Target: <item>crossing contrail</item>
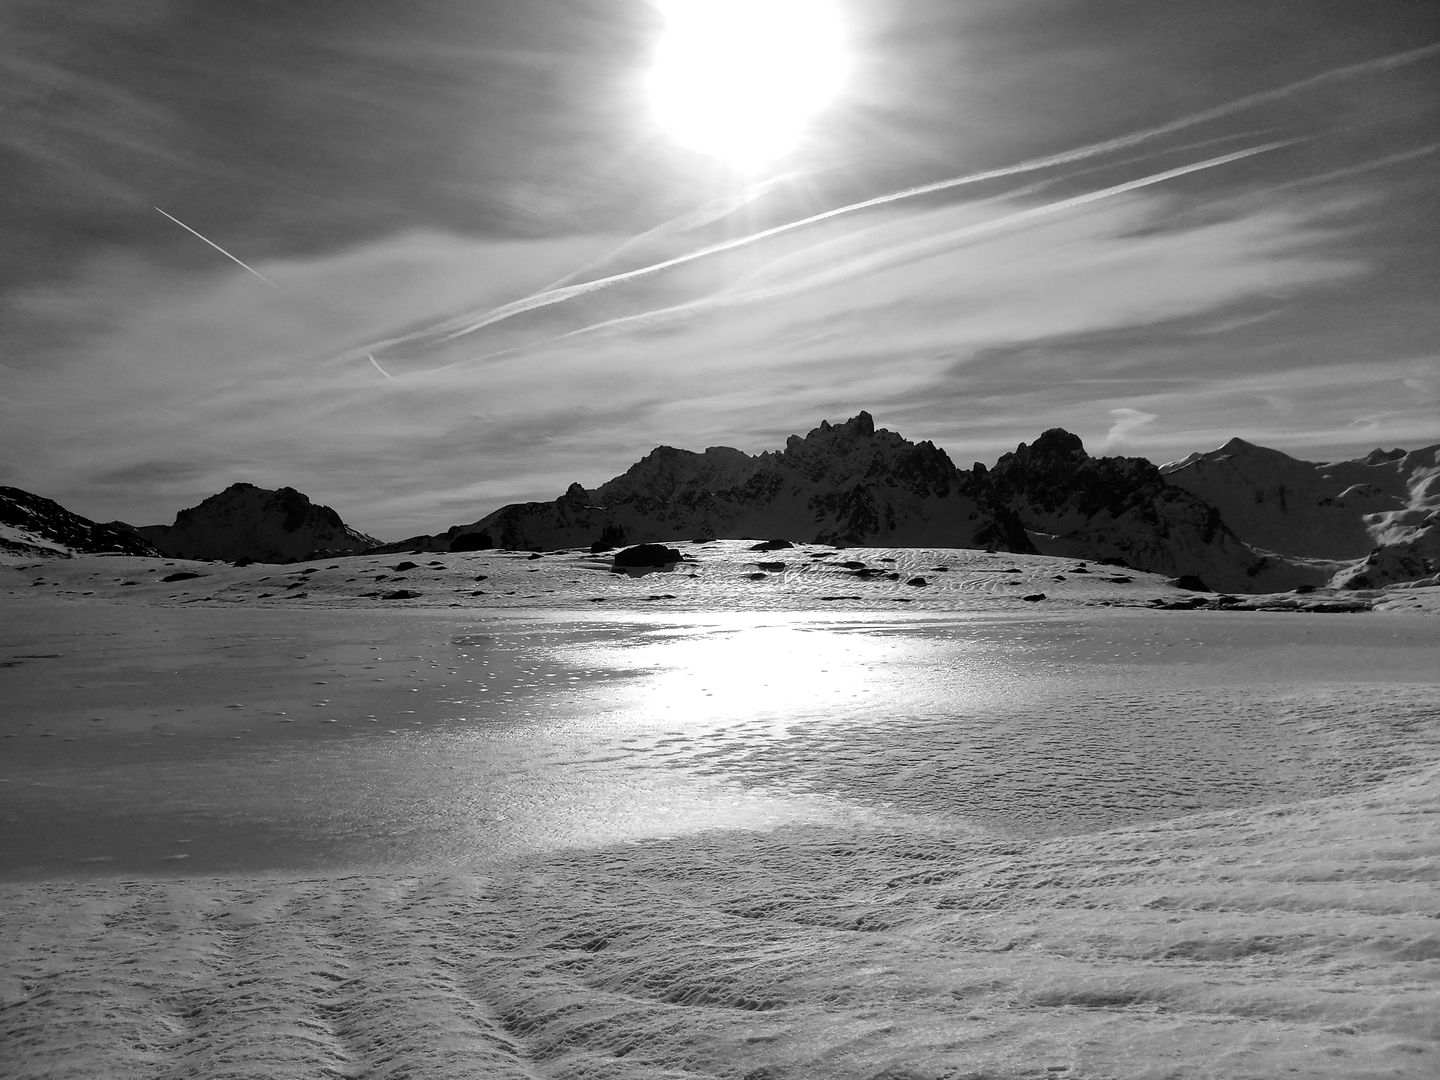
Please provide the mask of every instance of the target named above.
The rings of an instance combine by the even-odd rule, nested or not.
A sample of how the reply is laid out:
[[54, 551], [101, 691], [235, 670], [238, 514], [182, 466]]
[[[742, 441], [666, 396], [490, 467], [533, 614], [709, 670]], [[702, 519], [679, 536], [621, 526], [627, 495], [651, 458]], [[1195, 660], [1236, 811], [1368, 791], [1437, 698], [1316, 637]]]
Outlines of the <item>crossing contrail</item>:
[[[1440, 54], [1440, 41], [1427, 45], [1324, 71], [1297, 81], [1255, 93], [1151, 127], [1003, 167], [961, 175], [893, 191], [717, 243], [641, 267], [583, 282], [553, 286], [484, 312], [450, 319], [422, 331], [408, 333], [369, 345], [377, 351], [417, 344], [438, 344], [464, 337], [510, 318], [709, 257], [742, 248], [825, 221], [906, 200], [964, 186], [1088, 160], [1222, 118], [1320, 86], [1412, 64]], [[1162, 174], [1081, 199], [1100, 197], [1276, 148], [1286, 143], [1275, 143]], [[1075, 203], [1069, 201], [1038, 210], [1042, 214]]]
[[204, 242], [271, 287], [278, 289], [276, 285], [262, 274], [223, 248], [172, 215], [157, 206], [152, 208], [167, 218]]

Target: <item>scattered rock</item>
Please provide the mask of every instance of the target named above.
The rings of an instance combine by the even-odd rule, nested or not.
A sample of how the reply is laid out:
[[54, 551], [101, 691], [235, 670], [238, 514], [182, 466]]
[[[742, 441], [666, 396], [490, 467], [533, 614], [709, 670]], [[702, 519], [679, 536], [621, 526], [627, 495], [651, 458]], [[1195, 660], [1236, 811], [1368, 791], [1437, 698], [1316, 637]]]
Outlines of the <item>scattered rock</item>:
[[1046, 594], [1042, 593], [1036, 593], [1034, 594], [1029, 594], [1022, 597], [1022, 600], [1028, 602], [1037, 602], [1046, 600]]
[[929, 585], [927, 579], [922, 576], [917, 576], [909, 579], [904, 583], [908, 586], [919, 587], [925, 587]]
[[769, 576], [763, 572], [757, 572], [747, 575], [747, 580], [755, 581], [766, 580]]
[[418, 568], [418, 564], [412, 561], [407, 560], [396, 564], [392, 569], [396, 572], [400, 572]]
[[198, 572], [186, 571], [180, 571], [165, 576], [160, 579], [163, 582], [173, 582], [194, 579], [203, 577], [208, 575]]
[[1154, 607], [1164, 610], [1192, 610], [1207, 606], [1209, 601], [1203, 597], [1197, 596], [1183, 598], [1171, 599], [1156, 598], [1152, 603]]
[[791, 541], [777, 538], [763, 541], [752, 546], [749, 550], [759, 552], [780, 550], [793, 548], [794, 545]]
[[786, 563], [782, 562], [757, 562], [757, 567], [761, 570], [772, 572], [783, 572], [786, 568]]
[[422, 595], [420, 592], [409, 589], [398, 589], [384, 594], [381, 598], [387, 600], [400, 600], [417, 598]]
[[616, 553], [613, 559], [614, 568], [621, 568], [660, 567], [677, 563], [682, 560], [682, 553], [677, 549], [660, 544], [646, 543], [625, 549]]

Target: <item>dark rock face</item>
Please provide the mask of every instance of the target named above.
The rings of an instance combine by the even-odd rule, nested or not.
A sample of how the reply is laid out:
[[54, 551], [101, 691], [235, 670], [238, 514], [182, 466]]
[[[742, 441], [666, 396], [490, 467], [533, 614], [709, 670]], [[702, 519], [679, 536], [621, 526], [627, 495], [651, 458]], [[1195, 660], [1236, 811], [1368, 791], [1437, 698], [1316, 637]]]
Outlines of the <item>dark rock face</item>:
[[1170, 584], [1179, 589], [1195, 592], [1213, 592], [1203, 580], [1196, 576], [1187, 574], [1180, 576], [1169, 581]]
[[1170, 575], [1194, 574], [1232, 591], [1255, 591], [1254, 577], [1262, 568], [1262, 558], [1229, 530], [1214, 507], [1167, 482], [1156, 465], [1141, 458], [1091, 458], [1078, 437], [1062, 429], [1050, 429], [1031, 445], [1021, 444], [1016, 451], [1002, 456], [990, 472], [999, 495], [1016, 511], [1042, 553], [1089, 559]]
[[101, 524], [73, 513], [54, 501], [14, 487], [0, 486], [0, 525], [10, 527], [0, 538], [0, 551], [8, 550], [40, 557], [65, 557], [70, 553], [109, 553], [158, 558], [160, 552], [134, 529], [122, 523]]
[[483, 530], [478, 532], [457, 534], [450, 542], [448, 550], [452, 552], [461, 552], [487, 550], [494, 548], [493, 540], [488, 532]]
[[334, 509], [314, 504], [296, 489], [285, 487], [274, 491], [240, 482], [178, 514], [173, 525], [145, 526], [136, 531], [168, 557], [233, 561], [242, 557], [264, 562], [283, 562], [341, 554], [351, 554], [377, 547], [379, 542], [346, 526]]

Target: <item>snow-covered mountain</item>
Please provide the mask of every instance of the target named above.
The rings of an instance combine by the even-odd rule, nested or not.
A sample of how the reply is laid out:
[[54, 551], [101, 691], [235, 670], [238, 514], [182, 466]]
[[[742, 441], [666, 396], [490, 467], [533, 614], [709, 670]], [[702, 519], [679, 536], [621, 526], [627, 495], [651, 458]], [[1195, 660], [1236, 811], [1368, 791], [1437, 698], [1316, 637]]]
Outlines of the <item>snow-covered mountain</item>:
[[1305, 461], [1237, 438], [1210, 452], [1198, 453], [1160, 468], [1167, 481], [1216, 507], [1227, 524], [1253, 546], [1293, 560], [1312, 560], [1329, 568], [1331, 585], [1362, 588], [1430, 578], [1440, 572], [1440, 443], [1414, 451], [1376, 449], [1361, 459], [1324, 463]]
[[169, 557], [234, 561], [244, 558], [262, 562], [284, 562], [359, 552], [379, 546], [379, 541], [346, 526], [334, 509], [312, 503], [305, 495], [288, 486], [269, 491], [247, 483], [237, 483], [193, 507], [180, 511], [173, 525], [140, 526], [135, 530], [161, 553]]
[[154, 557], [159, 553], [131, 528], [121, 523], [98, 523], [69, 511], [54, 501], [14, 487], [0, 486], [0, 555], [46, 558], [64, 558], [83, 553], [112, 553]]
[[929, 442], [912, 443], [894, 432], [876, 428], [870, 414], [863, 412], [842, 424], [823, 423], [803, 437], [792, 436], [783, 450], [751, 456], [730, 447], [712, 447], [701, 453], [660, 446], [623, 474], [590, 491], [575, 483], [556, 501], [511, 504], [469, 525], [454, 527], [441, 537], [416, 538], [433, 546], [488, 546], [547, 549], [588, 545], [596, 541], [631, 543], [703, 537], [772, 537], [846, 545], [871, 544], [913, 546], [993, 547], [1015, 551], [1033, 550], [1016, 516], [998, 500], [987, 477], [958, 470], [945, 453]]
[[1061, 429], [1050, 429], [1033, 442], [1001, 457], [990, 472], [1000, 496], [1018, 513], [1039, 553], [1088, 559], [1115, 558], [1135, 568], [1175, 576], [1194, 575], [1212, 588], [1233, 593], [1291, 587], [1302, 582], [1264, 559], [1232, 531], [1217, 508], [1181, 488], [1170, 485], [1152, 462], [1139, 458], [1090, 458], [1079, 437]]

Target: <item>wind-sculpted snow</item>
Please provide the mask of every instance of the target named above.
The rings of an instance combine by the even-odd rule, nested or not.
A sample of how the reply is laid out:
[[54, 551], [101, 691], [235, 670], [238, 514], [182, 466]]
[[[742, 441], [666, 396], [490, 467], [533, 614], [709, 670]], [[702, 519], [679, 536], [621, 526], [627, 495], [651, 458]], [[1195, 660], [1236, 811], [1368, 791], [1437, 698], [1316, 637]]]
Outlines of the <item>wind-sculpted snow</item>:
[[8, 886], [0, 894], [16, 937], [8, 941], [0, 1056], [8, 1076], [600, 1078], [967, 1076], [1034, 1077], [1431, 1077], [1440, 1063], [1433, 1024], [1440, 950], [1433, 923], [1435, 779], [1433, 771], [1356, 795], [1248, 813], [1226, 812], [1134, 829], [1038, 841], [947, 836], [933, 831], [796, 827], [761, 835], [725, 833], [558, 855], [469, 873], [311, 879], [237, 879]]

